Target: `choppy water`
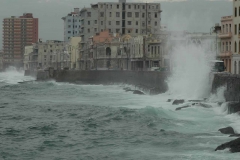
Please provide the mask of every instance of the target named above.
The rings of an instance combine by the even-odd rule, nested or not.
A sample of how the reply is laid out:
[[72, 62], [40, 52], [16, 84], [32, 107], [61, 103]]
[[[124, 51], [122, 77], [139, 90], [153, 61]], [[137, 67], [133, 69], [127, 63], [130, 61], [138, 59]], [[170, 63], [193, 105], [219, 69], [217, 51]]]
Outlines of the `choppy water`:
[[0, 159], [7, 160], [43, 160], [41, 159], [51, 160], [112, 159], [128, 159], [153, 160], [157, 159], [166, 160], [224, 160], [228, 159], [235, 160], [239, 160], [239, 154], [232, 154], [227, 151], [214, 152], [214, 149], [219, 145], [233, 139], [218, 132], [219, 128], [231, 125], [236, 131], [240, 131], [238, 123], [234, 122], [239, 118], [235, 115], [226, 115], [223, 104], [222, 108], [215, 103], [209, 102], [214, 108], [206, 108], [196, 107], [175, 111], [176, 106], [166, 101], [170, 98], [174, 98], [174, 95], [165, 94], [153, 96], [145, 95], [134, 95], [130, 92], [125, 92], [123, 89], [124, 85], [113, 85], [109, 86], [97, 85], [77, 85], [65, 83], [57, 83], [53, 81], [45, 82], [32, 82], [21, 84], [17, 83], [23, 81], [34, 80], [34, 78], [28, 77], [24, 77], [22, 72], [12, 70], [0, 74]]

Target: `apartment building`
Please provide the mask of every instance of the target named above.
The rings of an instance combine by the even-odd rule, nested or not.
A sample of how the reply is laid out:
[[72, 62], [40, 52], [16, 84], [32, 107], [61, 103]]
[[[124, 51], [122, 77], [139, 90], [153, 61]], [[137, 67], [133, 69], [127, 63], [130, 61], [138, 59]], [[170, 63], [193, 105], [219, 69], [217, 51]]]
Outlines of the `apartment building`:
[[221, 43], [220, 53], [218, 57], [220, 60], [224, 61], [225, 67], [226, 67], [226, 71], [231, 72], [231, 67], [232, 51], [232, 35], [233, 21], [233, 17], [231, 16], [223, 16], [225, 17], [221, 17], [221, 33], [220, 31], [219, 36]]
[[23, 63], [24, 47], [33, 44], [31, 43], [36, 43], [38, 40], [38, 18], [33, 18], [33, 14], [31, 13], [24, 13], [23, 16], [17, 17], [13, 16], [9, 18], [4, 18], [3, 23], [3, 53], [4, 51], [3, 58], [4, 68], [5, 68], [11, 65], [18, 67], [22, 67]]
[[60, 68], [69, 67], [70, 63], [70, 58], [66, 50], [68, 50], [65, 48], [65, 44], [63, 41], [51, 40], [46, 40], [48, 41], [44, 42], [41, 41], [36, 44], [36, 50], [38, 54], [38, 67], [43, 69], [49, 67], [54, 67], [54, 69]]
[[159, 34], [161, 26], [161, 8], [160, 3], [127, 3], [126, 0], [119, 0], [119, 2], [100, 2], [96, 4], [92, 4], [90, 8], [84, 8], [80, 11], [81, 19], [81, 26], [80, 35], [82, 38], [82, 47], [81, 54], [88, 54], [87, 48], [83, 45], [87, 42], [89, 37], [93, 36], [97, 33], [102, 31], [109, 30], [110, 33], [115, 34], [123, 35], [128, 34], [132, 36], [144, 35], [151, 34]]
[[240, 1], [238, 0], [233, 0], [233, 23], [234, 33], [232, 37], [233, 50], [232, 59], [232, 70], [231, 68], [232, 73], [236, 74], [240, 74], [240, 38], [239, 40], [240, 32]]
[[79, 8], [74, 8], [74, 12], [69, 13], [68, 15], [62, 18], [62, 19], [64, 22], [64, 42], [68, 42], [69, 41], [71, 37], [75, 37], [79, 36], [80, 26], [81, 23], [80, 18], [80, 12]]

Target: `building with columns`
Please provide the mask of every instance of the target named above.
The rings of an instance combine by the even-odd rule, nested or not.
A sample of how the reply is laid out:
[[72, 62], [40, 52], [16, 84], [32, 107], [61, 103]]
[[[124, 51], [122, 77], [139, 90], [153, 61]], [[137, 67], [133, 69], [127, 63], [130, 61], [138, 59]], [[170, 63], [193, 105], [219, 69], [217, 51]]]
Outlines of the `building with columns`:
[[221, 32], [219, 33], [219, 37], [221, 42], [220, 55], [219, 53], [218, 59], [224, 61], [224, 66], [225, 64], [226, 70], [227, 72], [231, 72], [231, 62], [233, 50], [232, 45], [232, 40], [233, 34], [232, 36], [233, 26], [233, 17], [231, 16], [223, 16], [225, 17], [221, 17]]

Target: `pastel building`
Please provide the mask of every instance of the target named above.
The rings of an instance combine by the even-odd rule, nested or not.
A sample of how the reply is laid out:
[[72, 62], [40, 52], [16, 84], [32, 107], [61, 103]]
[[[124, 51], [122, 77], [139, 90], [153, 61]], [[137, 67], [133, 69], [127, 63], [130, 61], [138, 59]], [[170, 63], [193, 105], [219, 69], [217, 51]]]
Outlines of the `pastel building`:
[[69, 41], [71, 37], [75, 37], [79, 36], [80, 26], [81, 22], [80, 19], [80, 15], [79, 8], [74, 8], [74, 12], [69, 13], [68, 15], [62, 18], [62, 19], [64, 22], [64, 42], [68, 42]]
[[221, 42], [220, 55], [219, 53], [218, 59], [223, 60], [226, 68], [226, 71], [231, 72], [231, 65], [233, 49], [232, 45], [233, 21], [233, 17], [231, 16], [223, 16], [225, 17], [221, 17], [221, 32], [219, 33], [219, 37]]

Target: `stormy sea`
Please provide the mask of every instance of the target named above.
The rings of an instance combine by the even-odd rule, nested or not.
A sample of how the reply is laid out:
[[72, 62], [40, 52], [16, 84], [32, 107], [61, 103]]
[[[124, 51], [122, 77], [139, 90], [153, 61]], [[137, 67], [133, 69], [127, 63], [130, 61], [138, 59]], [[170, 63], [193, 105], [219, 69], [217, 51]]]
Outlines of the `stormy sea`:
[[[149, 95], [146, 90], [144, 95], [137, 95], [124, 90], [126, 87], [134, 89], [136, 87], [124, 84], [106, 85], [82, 85], [66, 83], [60, 83], [53, 81], [40, 82], [31, 77], [24, 76], [24, 72], [11, 67], [0, 74], [0, 159], [7, 160], [95, 160], [104, 159], [115, 160], [119, 159], [136, 160], [222, 160], [230, 159], [233, 160], [239, 160], [239, 154], [232, 154], [227, 150], [214, 152], [215, 148], [219, 145], [231, 140], [236, 139], [223, 134], [217, 130], [223, 127], [232, 126], [236, 132], [240, 133], [239, 118], [236, 114], [227, 115], [226, 104], [223, 95], [224, 88], [220, 88], [217, 94], [213, 95], [210, 92], [210, 80], [206, 77], [209, 73], [209, 68], [205, 63], [205, 56], [197, 56], [199, 50], [195, 47], [193, 57], [189, 55], [181, 57], [188, 57], [192, 60], [187, 62], [176, 56], [176, 60], [177, 69], [173, 71], [173, 75], [167, 81], [170, 90], [163, 94], [157, 95]], [[193, 104], [193, 102], [188, 100], [204, 100], [201, 102], [210, 107], [202, 107], [197, 103]], [[174, 99], [184, 99], [184, 104], [173, 105]], [[191, 107], [178, 110], [175, 108], [190, 104]]]

